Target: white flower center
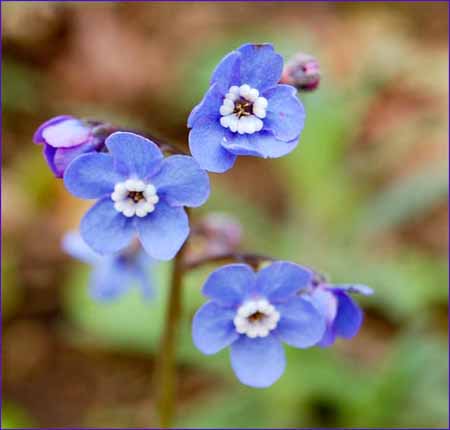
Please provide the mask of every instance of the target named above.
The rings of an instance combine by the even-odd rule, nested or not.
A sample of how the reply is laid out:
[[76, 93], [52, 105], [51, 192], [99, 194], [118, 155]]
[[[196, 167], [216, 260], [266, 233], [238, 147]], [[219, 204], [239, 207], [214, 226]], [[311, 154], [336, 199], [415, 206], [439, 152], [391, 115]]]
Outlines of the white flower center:
[[265, 299], [257, 299], [244, 302], [238, 309], [235, 317], [233, 321], [237, 332], [246, 335], [251, 338], [260, 337], [265, 337], [274, 329], [275, 329], [280, 318], [279, 312]]
[[239, 86], [231, 86], [228, 91], [220, 108], [220, 115], [221, 113], [220, 123], [223, 127], [228, 128], [233, 132], [237, 132], [240, 134], [252, 134], [261, 130], [264, 126], [262, 119], [266, 117], [266, 111], [268, 104], [267, 99], [259, 96], [259, 91], [246, 84]]
[[151, 184], [138, 179], [129, 179], [124, 182], [117, 183], [115, 186], [114, 191], [111, 195], [111, 199], [115, 202], [114, 206], [117, 211], [123, 213], [124, 216], [128, 217], [132, 217], [135, 215], [139, 217], [144, 217], [155, 210], [155, 206], [158, 202], [159, 198], [156, 192], [156, 188]]

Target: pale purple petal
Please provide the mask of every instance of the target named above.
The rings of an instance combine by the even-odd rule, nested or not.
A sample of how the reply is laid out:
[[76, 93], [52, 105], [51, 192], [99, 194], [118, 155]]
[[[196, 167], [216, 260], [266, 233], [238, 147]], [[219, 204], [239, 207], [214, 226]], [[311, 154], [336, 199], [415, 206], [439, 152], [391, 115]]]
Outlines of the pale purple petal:
[[61, 115], [56, 117], [55, 117], [48, 120], [41, 125], [36, 131], [33, 136], [33, 140], [35, 144], [41, 144], [46, 143], [42, 133], [48, 127], [59, 123], [68, 120], [75, 119], [71, 116], [67, 115]]
[[91, 132], [91, 128], [86, 124], [80, 120], [76, 119], [68, 119], [51, 125], [47, 125], [41, 132], [42, 137], [46, 143], [56, 148], [68, 148], [80, 145], [84, 143], [92, 137]]
[[280, 378], [284, 371], [285, 367], [285, 356], [283, 347], [278, 339], [272, 335], [262, 338], [250, 338], [242, 334], [239, 339], [231, 344], [231, 350], [230, 355], [232, 368], [238, 378], [243, 384], [257, 388], [264, 388], [270, 386]]
[[193, 320], [192, 329], [193, 342], [198, 349], [205, 354], [214, 354], [226, 347], [236, 340], [239, 336], [234, 327], [233, 318], [236, 311], [229, 309], [225, 309], [213, 302], [208, 302], [201, 307], [196, 313]]

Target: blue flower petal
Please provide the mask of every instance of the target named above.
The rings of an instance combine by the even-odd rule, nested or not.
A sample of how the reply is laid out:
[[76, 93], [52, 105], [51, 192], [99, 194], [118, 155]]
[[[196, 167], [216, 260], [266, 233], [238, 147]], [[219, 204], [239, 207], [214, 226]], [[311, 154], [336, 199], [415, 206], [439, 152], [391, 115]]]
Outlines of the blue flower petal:
[[87, 245], [78, 232], [68, 232], [64, 237], [62, 241], [62, 247], [66, 253], [75, 258], [83, 262], [90, 264], [96, 264], [103, 258], [97, 254]]
[[115, 171], [113, 167], [114, 163], [111, 155], [102, 153], [92, 153], [79, 156], [69, 165], [64, 174], [64, 183], [66, 187], [71, 193], [77, 197], [88, 199], [98, 198], [112, 192], [116, 183], [124, 180], [124, 177]]
[[296, 89], [288, 85], [279, 85], [266, 91], [263, 95], [268, 101], [267, 116], [264, 120], [264, 129], [270, 129], [276, 138], [285, 141], [291, 141], [299, 138], [300, 134], [304, 127], [305, 117], [306, 116], [304, 107], [296, 95]]
[[283, 60], [281, 56], [275, 52], [272, 44], [247, 44], [240, 47], [238, 50], [242, 55], [240, 69], [240, 80], [241, 84], [247, 84], [254, 88], [258, 89], [260, 93], [278, 83], [281, 77], [283, 66]]
[[225, 95], [230, 87], [234, 85], [239, 85], [241, 58], [241, 53], [237, 51], [233, 51], [225, 56], [221, 61], [216, 67], [212, 75], [210, 83], [212, 84], [216, 83], [218, 88], [222, 95]]
[[148, 139], [133, 133], [127, 132], [117, 132], [112, 134], [106, 139], [105, 143], [108, 149], [111, 153], [114, 159], [116, 168], [125, 175], [130, 176], [135, 176], [140, 179], [144, 179], [156, 172], [163, 158], [163, 154], [157, 145]]
[[42, 124], [36, 131], [33, 136], [33, 140], [35, 144], [41, 144], [46, 143], [46, 142], [42, 134], [45, 129], [50, 126], [55, 125], [63, 121], [69, 120], [73, 119], [73, 117], [68, 115], [61, 115], [50, 119]]
[[360, 308], [353, 299], [346, 294], [339, 291], [336, 295], [338, 302], [337, 314], [333, 326], [336, 335], [346, 338], [350, 338], [356, 335], [360, 328], [363, 318], [363, 314]]
[[152, 274], [149, 269], [143, 270], [140, 268], [136, 268], [135, 272], [135, 276], [139, 284], [143, 298], [146, 300], [150, 299], [154, 297], [154, 288], [153, 290], [154, 280]]
[[194, 107], [188, 118], [187, 124], [189, 128], [192, 128], [197, 120], [202, 117], [208, 117], [211, 119], [219, 121], [221, 116], [220, 113], [220, 108], [223, 102], [224, 96], [219, 90], [217, 84], [213, 84], [209, 89], [202, 100], [198, 105]]
[[132, 271], [122, 265], [117, 264], [115, 257], [108, 256], [103, 258], [103, 261], [97, 265], [91, 274], [90, 285], [90, 292], [92, 297], [97, 300], [103, 301], [107, 301], [116, 299], [129, 290], [135, 280], [133, 276]]
[[272, 335], [262, 338], [252, 338], [242, 335], [238, 340], [231, 344], [231, 351], [230, 355], [232, 368], [238, 378], [243, 384], [257, 388], [262, 388], [270, 386], [280, 378], [284, 371], [285, 367], [285, 356], [283, 347], [278, 339]]
[[312, 272], [294, 263], [283, 261], [277, 261], [259, 271], [257, 275], [256, 284], [256, 291], [268, 298], [270, 302], [278, 302], [286, 300], [292, 297], [300, 290], [308, 286], [312, 277]]
[[326, 328], [325, 319], [313, 305], [300, 297], [296, 297], [289, 300], [288, 302], [276, 305], [281, 317], [276, 328], [276, 333], [281, 340], [292, 346], [299, 348], [306, 348], [314, 345], [322, 339]]
[[180, 155], [174, 155], [163, 160], [158, 173], [150, 179], [157, 189], [158, 196], [162, 197], [172, 206], [184, 206], [197, 207], [202, 205], [208, 198], [210, 189], [208, 176], [206, 172], [200, 168], [198, 164], [192, 157]]
[[230, 309], [226, 309], [213, 302], [208, 302], [198, 309], [193, 319], [192, 330], [193, 342], [198, 349], [205, 354], [214, 354], [226, 347], [239, 338], [239, 334], [236, 332], [233, 321], [235, 311]]
[[187, 215], [182, 207], [172, 207], [161, 200], [157, 203], [154, 211], [143, 218], [136, 218], [136, 225], [139, 238], [145, 251], [153, 258], [160, 260], [170, 260], [175, 256], [189, 235], [189, 223]]
[[203, 294], [222, 305], [231, 307], [239, 305], [244, 299], [248, 292], [252, 290], [255, 283], [256, 276], [253, 270], [247, 264], [228, 264], [212, 272], [206, 281], [202, 290]]
[[80, 228], [81, 235], [85, 242], [95, 251], [100, 254], [109, 254], [117, 252], [129, 245], [135, 234], [135, 230], [133, 220], [116, 211], [114, 207], [114, 203], [108, 196], [98, 201], [84, 216], [81, 221]]
[[298, 139], [288, 142], [277, 139], [271, 132], [265, 131], [249, 135], [245, 134], [242, 135], [236, 134], [230, 137], [231, 132], [226, 135], [226, 140], [222, 140], [222, 145], [226, 150], [235, 155], [252, 156], [267, 158], [277, 158], [285, 155], [291, 152], [298, 144]]
[[196, 120], [195, 124], [189, 134], [189, 145], [192, 155], [203, 169], [213, 172], [220, 173], [224, 172], [229, 169], [234, 165], [237, 156], [232, 154], [223, 148], [221, 144], [224, 138], [225, 130], [218, 121], [203, 117]]

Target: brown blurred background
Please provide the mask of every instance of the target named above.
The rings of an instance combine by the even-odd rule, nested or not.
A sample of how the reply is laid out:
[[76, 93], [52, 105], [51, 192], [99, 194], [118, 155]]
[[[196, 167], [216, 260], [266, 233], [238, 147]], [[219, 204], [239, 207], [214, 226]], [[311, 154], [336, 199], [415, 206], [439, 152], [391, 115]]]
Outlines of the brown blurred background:
[[187, 141], [186, 117], [207, 89], [210, 73], [223, 55], [245, 42], [272, 42], [286, 59], [299, 50], [314, 55], [321, 64], [322, 80], [317, 92], [299, 95], [307, 110], [306, 127], [299, 146], [293, 154], [278, 160], [241, 159], [230, 173], [212, 176], [212, 198], [195, 216], [212, 210], [236, 216], [245, 230], [242, 248], [308, 264], [328, 274], [334, 281], [366, 283], [376, 290], [375, 296], [362, 300], [366, 313], [365, 325], [356, 339], [339, 342], [331, 349], [289, 350], [287, 373], [269, 390], [254, 390], [238, 385], [229, 367], [227, 352], [207, 358], [193, 348], [189, 333], [189, 319], [203, 300], [198, 292], [207, 272], [192, 273], [186, 285], [187, 308], [180, 348], [179, 427], [447, 427], [448, 139], [448, 4], [444, 3], [116, 3], [2, 2], [3, 56], [3, 174], [2, 178], [3, 262], [3, 427], [143, 427], [155, 425], [153, 359], [161, 328], [168, 264], [155, 267], [160, 298], [146, 305], [134, 291], [116, 303], [94, 303], [86, 291], [88, 268], [70, 260], [60, 249], [60, 239], [66, 230], [76, 227], [87, 205], [66, 193], [61, 182], [53, 178], [31, 136], [45, 119], [62, 114], [101, 119], [153, 132], [184, 145]]

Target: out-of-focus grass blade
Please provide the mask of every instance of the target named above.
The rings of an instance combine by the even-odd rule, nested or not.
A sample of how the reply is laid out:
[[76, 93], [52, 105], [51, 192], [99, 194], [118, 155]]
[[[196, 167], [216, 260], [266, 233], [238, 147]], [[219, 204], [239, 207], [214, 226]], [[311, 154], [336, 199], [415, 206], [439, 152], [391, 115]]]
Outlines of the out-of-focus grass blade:
[[446, 201], [448, 194], [448, 167], [443, 164], [430, 167], [413, 175], [407, 177], [396, 183], [372, 198], [364, 209], [362, 209], [359, 221], [359, 226], [361, 230], [367, 234], [377, 233], [384, 230], [390, 229], [419, 217], [428, 211], [437, 204]]

